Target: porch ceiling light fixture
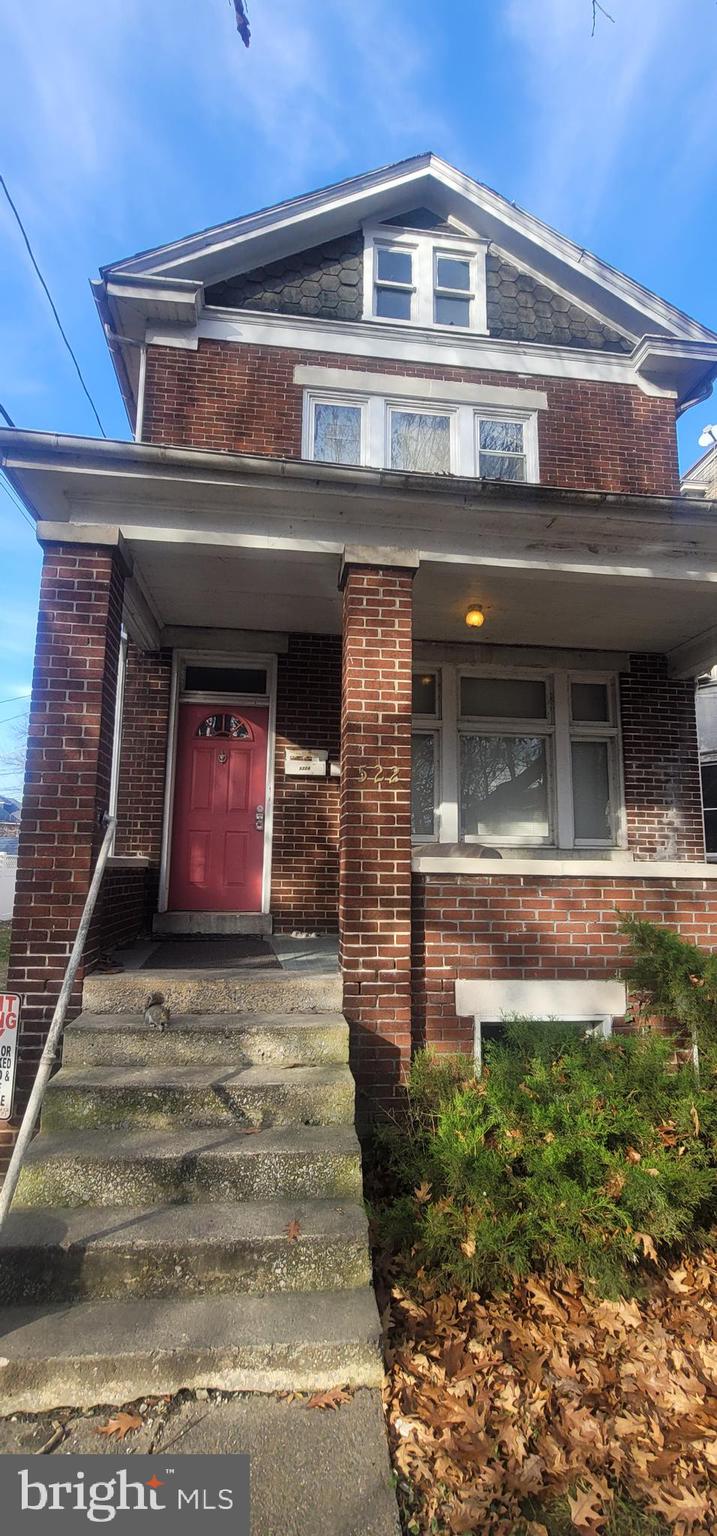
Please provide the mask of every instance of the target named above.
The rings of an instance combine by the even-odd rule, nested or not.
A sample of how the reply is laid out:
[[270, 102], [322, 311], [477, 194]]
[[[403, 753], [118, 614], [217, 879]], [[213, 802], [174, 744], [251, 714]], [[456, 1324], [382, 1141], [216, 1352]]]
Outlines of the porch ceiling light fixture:
[[485, 613], [481, 606], [473, 603], [468, 609], [465, 615], [465, 622], [468, 627], [473, 628], [481, 628], [485, 622]]

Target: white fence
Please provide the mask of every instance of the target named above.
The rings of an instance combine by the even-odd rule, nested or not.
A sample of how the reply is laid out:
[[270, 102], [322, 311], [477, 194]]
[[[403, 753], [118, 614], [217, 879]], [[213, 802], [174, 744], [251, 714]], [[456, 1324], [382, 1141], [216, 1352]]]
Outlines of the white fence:
[[0, 921], [8, 920], [12, 917], [17, 865], [17, 856], [0, 852]]

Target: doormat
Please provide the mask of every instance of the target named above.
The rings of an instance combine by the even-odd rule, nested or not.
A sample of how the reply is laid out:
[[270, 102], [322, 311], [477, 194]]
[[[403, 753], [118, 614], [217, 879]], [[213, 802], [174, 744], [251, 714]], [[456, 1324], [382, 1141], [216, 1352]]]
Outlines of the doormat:
[[193, 970], [245, 968], [266, 969], [280, 968], [276, 954], [266, 941], [260, 938], [244, 936], [235, 936], [226, 938], [194, 938], [162, 940], [143, 963], [140, 969], [155, 970], [160, 969]]

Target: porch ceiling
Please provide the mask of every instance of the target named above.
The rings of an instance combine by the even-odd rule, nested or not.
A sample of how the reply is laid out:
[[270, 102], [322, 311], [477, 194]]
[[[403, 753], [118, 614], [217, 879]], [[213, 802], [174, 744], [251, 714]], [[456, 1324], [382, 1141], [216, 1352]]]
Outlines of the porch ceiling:
[[[460, 564], [423, 560], [414, 582], [414, 633], [417, 641], [476, 642], [476, 633], [465, 628], [465, 611], [478, 601], [487, 615], [479, 643], [629, 651], [672, 651], [717, 622], [717, 588], [712, 584], [574, 572], [553, 573], [531, 568], [512, 570], [489, 564]], [[339, 558], [334, 554], [176, 545], [171, 548], [130, 536], [128, 543], [135, 559], [135, 571], [162, 626], [295, 632], [340, 633], [341, 600], [338, 588]]]

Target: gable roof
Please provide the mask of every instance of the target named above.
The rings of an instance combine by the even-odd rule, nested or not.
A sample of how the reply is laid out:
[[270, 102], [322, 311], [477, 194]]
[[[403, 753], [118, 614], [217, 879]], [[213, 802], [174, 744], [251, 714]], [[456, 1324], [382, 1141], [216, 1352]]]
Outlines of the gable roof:
[[451, 218], [562, 286], [637, 338], [647, 334], [666, 334], [683, 338], [715, 340], [715, 333], [492, 189], [469, 177], [430, 151], [274, 205], [103, 267], [102, 277], [136, 274], [189, 279], [208, 285], [344, 233], [369, 220], [389, 220], [404, 210], [426, 207], [446, 219]]
[[[426, 211], [492, 245], [497, 252], [617, 330], [636, 354], [648, 338], [656, 341], [660, 357], [650, 356], [661, 382], [673, 380], [681, 402], [708, 395], [717, 359], [717, 334], [512, 202], [429, 151], [344, 180], [107, 265], [92, 287], [108, 333], [143, 341], [146, 323], [195, 326], [204, 305], [204, 290], [369, 225]], [[137, 387], [138, 361], [123, 342], [113, 344], [113, 356], [130, 414]]]

